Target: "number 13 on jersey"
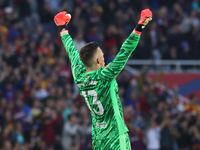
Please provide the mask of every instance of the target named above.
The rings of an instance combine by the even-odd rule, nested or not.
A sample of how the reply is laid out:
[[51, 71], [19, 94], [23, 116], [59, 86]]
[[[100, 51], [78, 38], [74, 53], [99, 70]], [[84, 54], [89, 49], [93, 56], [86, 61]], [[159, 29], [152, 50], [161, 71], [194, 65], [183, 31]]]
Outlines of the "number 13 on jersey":
[[[95, 115], [95, 114], [99, 115], [103, 115], [104, 113], [104, 109], [102, 103], [98, 100], [97, 99], [97, 92], [94, 90], [89, 90], [86, 95], [86, 91], [82, 91], [82, 94], [84, 97], [88, 107], [93, 114]], [[97, 105], [99, 110], [98, 111], [95, 109], [94, 108], [92, 109], [88, 100], [87, 95], [89, 96], [93, 96], [92, 103], [92, 105]]]

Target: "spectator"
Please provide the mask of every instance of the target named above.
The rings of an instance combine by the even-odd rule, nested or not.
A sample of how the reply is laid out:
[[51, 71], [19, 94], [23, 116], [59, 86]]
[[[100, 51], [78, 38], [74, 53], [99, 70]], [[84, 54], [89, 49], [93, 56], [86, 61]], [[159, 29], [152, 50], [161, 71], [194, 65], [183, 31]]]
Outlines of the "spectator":
[[13, 143], [19, 145], [23, 145], [25, 141], [22, 130], [22, 125], [19, 123], [18, 122], [15, 126], [15, 129], [13, 133], [12, 131], [11, 138]]
[[54, 132], [59, 125], [60, 125], [62, 117], [59, 114], [58, 116], [55, 110], [49, 110], [49, 113], [47, 109], [45, 113], [44, 111], [43, 122], [44, 120], [43, 129], [43, 138], [45, 142], [46, 143], [51, 146], [53, 146], [55, 143], [55, 136], [56, 136], [55, 132]]
[[150, 122], [150, 126], [146, 134], [147, 142], [147, 149], [150, 150], [159, 150], [161, 148], [160, 141], [161, 136], [161, 132], [166, 125], [168, 121], [169, 121], [167, 117], [165, 117], [163, 121], [159, 126], [156, 121], [157, 116], [158, 115], [154, 114], [151, 119]]
[[6, 150], [10, 150], [12, 147], [11, 142], [9, 141], [5, 141], [4, 145], [4, 149]]
[[77, 50], [80, 51], [80, 50], [86, 43], [83, 39], [83, 35], [80, 31], [79, 33], [77, 33], [74, 40], [73, 40]]
[[64, 150], [77, 150], [79, 146], [78, 146], [80, 141], [79, 128], [77, 117], [76, 118], [75, 114], [71, 114], [70, 116], [69, 114], [68, 121], [64, 126], [63, 130], [63, 134], [62, 143]]
[[191, 144], [191, 134], [189, 130], [188, 129], [189, 125], [189, 121], [188, 120], [183, 118], [183, 121], [182, 119], [179, 126], [178, 124], [178, 134], [179, 132], [177, 142], [180, 150], [189, 150], [191, 146], [192, 142]]

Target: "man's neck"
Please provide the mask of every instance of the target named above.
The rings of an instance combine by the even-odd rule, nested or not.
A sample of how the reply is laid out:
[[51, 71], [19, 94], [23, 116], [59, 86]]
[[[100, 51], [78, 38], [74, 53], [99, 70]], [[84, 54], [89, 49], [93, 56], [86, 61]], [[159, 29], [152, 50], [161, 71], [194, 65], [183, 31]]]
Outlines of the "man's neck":
[[92, 67], [86, 68], [86, 73], [91, 72], [89, 71], [94, 71], [99, 70], [97, 69], [101, 67], [99, 66], [94, 66], [96, 67]]

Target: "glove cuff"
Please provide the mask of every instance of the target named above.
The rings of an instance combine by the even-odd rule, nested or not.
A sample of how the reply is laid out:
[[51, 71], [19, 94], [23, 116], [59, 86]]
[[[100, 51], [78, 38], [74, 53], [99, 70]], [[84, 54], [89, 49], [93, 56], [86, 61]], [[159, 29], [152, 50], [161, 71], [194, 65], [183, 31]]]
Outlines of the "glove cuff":
[[62, 36], [64, 34], [69, 34], [68, 30], [64, 29], [60, 32], [60, 36]]
[[139, 33], [140, 33], [140, 35], [143, 30], [143, 26], [145, 26], [141, 24], [137, 24], [134, 30]]
[[66, 30], [66, 25], [60, 25], [62, 26], [58, 26], [59, 31], [61, 32], [62, 30]]
[[142, 32], [140, 32], [134, 29], [133, 32], [137, 34], [137, 35], [141, 35]]

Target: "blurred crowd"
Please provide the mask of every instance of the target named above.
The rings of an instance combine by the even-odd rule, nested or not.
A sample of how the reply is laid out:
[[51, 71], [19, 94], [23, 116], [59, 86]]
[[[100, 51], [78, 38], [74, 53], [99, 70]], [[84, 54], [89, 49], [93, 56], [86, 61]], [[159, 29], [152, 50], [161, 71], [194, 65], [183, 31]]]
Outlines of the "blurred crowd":
[[[68, 56], [61, 41], [57, 28], [54, 23], [53, 18], [56, 13], [65, 10], [72, 14], [72, 19], [68, 26], [69, 32], [73, 39], [76, 47], [79, 51], [87, 42], [93, 41], [97, 41], [104, 51], [107, 64], [114, 59], [123, 42], [131, 32], [137, 23], [141, 10], [145, 8], [150, 8], [153, 12], [153, 20], [147, 27], [142, 35], [138, 47], [130, 58], [137, 59], [200, 59], [200, 0], [133, 0], [25, 0], [0, 0], [0, 149], [5, 150], [92, 150], [91, 139], [91, 117], [83, 99], [80, 96], [77, 87], [73, 82]], [[132, 149], [139, 150], [156, 150], [160, 149], [165, 150], [196, 150], [200, 149], [200, 113], [198, 103], [198, 98], [194, 95], [190, 95], [190, 104], [180, 105], [177, 95], [179, 90], [174, 87], [174, 95], [169, 95], [167, 91], [167, 84], [162, 85], [166, 88], [161, 89], [157, 87], [157, 83], [162, 76], [161, 72], [155, 80], [148, 79], [147, 69], [143, 69], [138, 77], [132, 75], [123, 70], [117, 78], [120, 96], [123, 105], [125, 121], [129, 129]]]

